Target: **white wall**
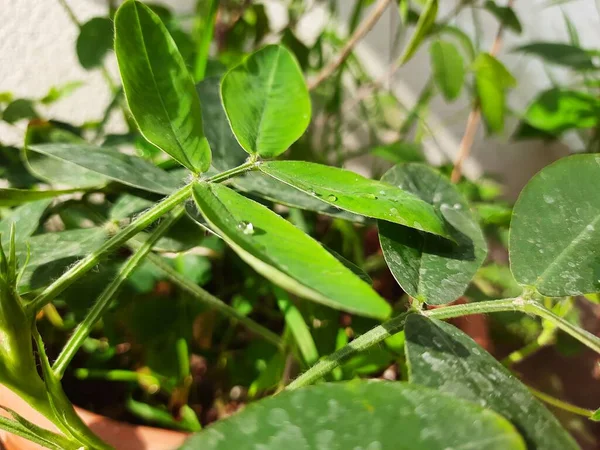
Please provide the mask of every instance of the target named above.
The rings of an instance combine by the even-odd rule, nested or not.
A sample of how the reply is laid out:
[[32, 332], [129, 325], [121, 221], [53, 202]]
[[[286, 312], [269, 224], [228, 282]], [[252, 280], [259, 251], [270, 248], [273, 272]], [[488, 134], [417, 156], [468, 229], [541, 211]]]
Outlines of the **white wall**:
[[[77, 31], [57, 0], [0, 0], [0, 91], [12, 91], [16, 96], [41, 97], [53, 86], [73, 80], [83, 80], [85, 85], [68, 98], [50, 107], [46, 112], [49, 117], [81, 123], [99, 119], [109, 100], [109, 92], [98, 70], [84, 71], [78, 64], [74, 48]], [[598, 46], [600, 31], [599, 15], [593, 0], [576, 0], [559, 7], [543, 8], [552, 0], [515, 0], [516, 9], [526, 31], [521, 37], [507, 33], [504, 49], [500, 56], [521, 83], [510, 97], [510, 105], [517, 110], [522, 110], [535, 92], [549, 85], [549, 81], [539, 61], [517, 55], [508, 51], [519, 43], [534, 40], [567, 40], [567, 35], [561, 11], [565, 11], [577, 25], [583, 44], [591, 48]], [[547, 146], [533, 143], [507, 144], [512, 127], [508, 126], [505, 135], [483, 141], [483, 131], [479, 136], [467, 172], [474, 177], [485, 171], [501, 174], [509, 184], [514, 195], [535, 170], [564, 153], [566, 149], [560, 145]], [[461, 137], [469, 105], [464, 94], [460, 102], [448, 106], [440, 101], [435, 102], [431, 122], [437, 139], [429, 141], [429, 150], [439, 158], [452, 156]], [[368, 61], [367, 66], [375, 75], [382, 73], [389, 63], [389, 27], [395, 23], [395, 12], [389, 11], [389, 15], [383, 18], [359, 49], [360, 54]], [[429, 62], [426, 52], [420, 52], [414, 60], [397, 74], [394, 87], [404, 103], [411, 104], [429, 74]], [[105, 0], [67, 0], [80, 21], [106, 13]], [[483, 49], [489, 49], [497, 28], [486, 12], [481, 12], [484, 25]], [[18, 143], [22, 134], [20, 128], [3, 125], [0, 129], [0, 141]], [[190, 11], [194, 0], [163, 1], [180, 12]], [[457, 21], [467, 30], [472, 30], [470, 14], [462, 14]], [[339, 0], [341, 10], [348, 12], [354, 2], [347, 0]], [[452, 7], [454, 0], [442, 0], [442, 15]], [[559, 78], [568, 79], [569, 73], [557, 71]], [[119, 131], [120, 121], [114, 120], [112, 124], [114, 130]], [[116, 79], [114, 61], [109, 66]]]

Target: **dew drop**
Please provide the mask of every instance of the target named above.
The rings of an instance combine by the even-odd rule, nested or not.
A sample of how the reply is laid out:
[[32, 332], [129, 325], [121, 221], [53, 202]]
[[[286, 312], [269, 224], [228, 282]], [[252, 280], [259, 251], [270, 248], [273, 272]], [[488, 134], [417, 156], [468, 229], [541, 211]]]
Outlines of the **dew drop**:
[[252, 223], [250, 222], [245, 221], [241, 221], [237, 226], [238, 230], [242, 231], [243, 234], [248, 235], [253, 235], [254, 233], [254, 227]]
[[309, 189], [308, 193], [312, 196], [316, 196], [317, 194], [313, 189]]
[[460, 210], [462, 208], [461, 204], [457, 203], [455, 204], [454, 205], [454, 209]]
[[335, 195], [331, 194], [327, 196], [327, 200], [331, 202], [334, 202], [338, 200], [338, 199]]
[[544, 194], [543, 197], [544, 201], [548, 204], [551, 204], [555, 202], [554, 198], [546, 194]]
[[380, 190], [379, 192], [381, 195], [385, 195], [385, 191], [384, 190]]
[[390, 213], [394, 215], [398, 214], [398, 210], [395, 208], [391, 208], [390, 211]]
[[377, 196], [375, 194], [369, 193], [365, 195], [367, 196], [366, 197], [370, 199], [375, 200], [377, 199]]

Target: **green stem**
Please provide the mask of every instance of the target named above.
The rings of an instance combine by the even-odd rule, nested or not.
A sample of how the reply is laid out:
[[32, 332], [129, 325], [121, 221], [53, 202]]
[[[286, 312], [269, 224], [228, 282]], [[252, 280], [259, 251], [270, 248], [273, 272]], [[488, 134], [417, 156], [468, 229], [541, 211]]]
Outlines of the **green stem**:
[[205, 182], [210, 182], [217, 183], [225, 181], [235, 176], [251, 170], [255, 170], [259, 165], [261, 163], [254, 158], [252, 156], [249, 161], [236, 167], [220, 173], [211, 177], [206, 179]]
[[404, 313], [370, 330], [339, 350], [321, 360], [289, 385], [286, 390], [294, 390], [313, 383], [320, 379], [350, 357], [361, 351], [366, 350], [403, 329], [407, 314], [414, 313], [419, 313], [427, 317], [441, 320], [476, 314], [481, 314], [497, 312], [519, 311], [536, 315], [550, 322], [598, 353], [600, 353], [600, 339], [592, 334], [576, 327], [562, 318], [557, 316], [536, 301], [521, 298], [522, 297], [448, 306], [432, 310]]
[[569, 403], [556, 398], [550, 395], [537, 390], [533, 388], [528, 386], [529, 389], [533, 395], [537, 397], [544, 402], [550, 405], [563, 410], [567, 411], [571, 413], [589, 418], [593, 415], [594, 411], [576, 406]]
[[109, 381], [126, 382], [133, 382], [149, 386], [156, 386], [160, 389], [161, 381], [153, 375], [134, 371], [116, 369], [112, 370], [92, 369], [80, 368], [73, 371], [75, 377], [81, 380], [92, 379], [100, 379]]
[[104, 255], [120, 246], [159, 218], [167, 213], [175, 207], [188, 199], [192, 188], [191, 184], [180, 189], [151, 208], [134, 220], [117, 234], [107, 241], [100, 247], [74, 265], [50, 285], [41, 292], [36, 298], [26, 305], [27, 311], [29, 314], [33, 315], [45, 305], [51, 301], [73, 283], [98, 264]]
[[180, 207], [170, 217], [162, 222], [132, 256], [127, 261], [122, 267], [117, 275], [101, 294], [91, 309], [87, 314], [84, 320], [80, 323], [63, 348], [53, 366], [53, 371], [57, 378], [61, 379], [68, 365], [92, 330], [95, 324], [104, 314], [110, 305], [115, 295], [125, 281], [144, 259], [155, 244], [184, 213], [184, 208]]
[[194, 298], [228, 317], [235, 319], [262, 338], [279, 348], [283, 348], [284, 344], [279, 336], [251, 319], [243, 315], [236, 310], [205, 290], [196, 284], [191, 282], [183, 277], [172, 267], [159, 256], [152, 253], [148, 255], [148, 260], [164, 272], [167, 277], [175, 284], [187, 292]]

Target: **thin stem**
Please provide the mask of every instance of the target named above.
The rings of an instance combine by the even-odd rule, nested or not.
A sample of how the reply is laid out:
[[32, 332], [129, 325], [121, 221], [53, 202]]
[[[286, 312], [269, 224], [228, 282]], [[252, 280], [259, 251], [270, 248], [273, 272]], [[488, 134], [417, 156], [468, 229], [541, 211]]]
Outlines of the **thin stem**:
[[68, 365], [92, 330], [97, 321], [102, 317], [110, 305], [115, 295], [125, 281], [144, 259], [155, 244], [184, 213], [184, 208], [180, 207], [170, 217], [162, 222], [132, 256], [127, 261], [113, 280], [103, 291], [85, 318], [77, 327], [61, 351], [53, 366], [53, 371], [57, 378], [61, 379]]
[[[556, 315], [537, 302], [518, 297], [506, 299], [455, 305], [424, 311], [418, 311], [424, 316], [441, 320], [476, 314], [512, 311], [518, 311], [534, 314], [552, 323], [590, 348], [600, 353], [600, 339], [587, 331], [579, 329], [562, 318]], [[407, 314], [418, 313], [413, 311], [409, 311], [394, 318], [370, 330], [339, 350], [321, 360], [289, 385], [286, 390], [293, 390], [313, 383], [333, 370], [350, 357], [361, 351], [366, 350], [403, 329]]]
[[191, 184], [185, 186], [170, 196], [161, 201], [134, 220], [117, 234], [107, 241], [100, 247], [74, 265], [50, 285], [41, 292], [36, 298], [26, 305], [27, 312], [33, 316], [40, 309], [51, 301], [73, 283], [98, 264], [104, 255], [120, 246], [159, 218], [167, 213], [175, 207], [188, 199], [192, 188]]
[[593, 415], [594, 411], [576, 406], [547, 394], [528, 386], [528, 388], [534, 396], [538, 397], [539, 399], [548, 404], [555, 407], [569, 412], [578, 415], [588, 418]]
[[225, 181], [233, 177], [248, 171], [255, 170], [259, 166], [260, 162], [255, 159], [251, 158], [251, 159], [245, 163], [232, 169], [225, 171], [213, 176], [206, 179], [205, 182], [210, 182], [217, 183]]
[[236, 310], [194, 283], [181, 276], [178, 272], [159, 256], [151, 253], [147, 257], [148, 260], [164, 272], [167, 277], [175, 284], [187, 292], [194, 298], [228, 317], [235, 319], [262, 338], [279, 348], [283, 348], [284, 344], [279, 336], [251, 319], [243, 315]]
[[357, 43], [372, 29], [391, 2], [391, 0], [379, 0], [370, 15], [365, 18], [345, 44], [337, 58], [324, 68], [322, 70], [315, 78], [308, 83], [309, 90], [313, 90], [336, 71], [344, 62], [352, 52]]
[[197, 38], [197, 55], [195, 59], [194, 74], [195, 83], [202, 81], [205, 77], [206, 69], [210, 46], [213, 37], [217, 13], [219, 5], [219, 0], [209, 0], [208, 13], [205, 15], [201, 13], [205, 12], [200, 8], [201, 3], [198, 4], [198, 12], [199, 32]]
[[[481, 121], [481, 109], [479, 101], [476, 101], [470, 114], [467, 121], [466, 129], [460, 144], [458, 153], [454, 163], [454, 167], [451, 176], [451, 180], [454, 184], [461, 180], [462, 173], [462, 167], [465, 161], [468, 157], [472, 148], [473, 142]], [[502, 38], [504, 30], [504, 25], [502, 22], [499, 26], [494, 42], [490, 51], [490, 55], [494, 56], [498, 54], [502, 46]], [[512, 7], [514, 0], [509, 0], [507, 6], [508, 7]]]

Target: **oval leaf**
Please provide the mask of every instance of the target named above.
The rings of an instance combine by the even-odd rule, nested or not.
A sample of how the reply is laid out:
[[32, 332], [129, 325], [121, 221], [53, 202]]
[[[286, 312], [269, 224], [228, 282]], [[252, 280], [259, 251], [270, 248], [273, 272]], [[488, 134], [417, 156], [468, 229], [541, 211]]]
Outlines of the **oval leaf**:
[[240, 449], [244, 448], [301, 450], [308, 449], [405, 449], [436, 450], [470, 448], [481, 450], [508, 450], [525, 449], [523, 440], [507, 420], [488, 410], [438, 393], [432, 390], [403, 383], [367, 381], [354, 381], [345, 383], [323, 384], [281, 394], [252, 404], [230, 418], [218, 422], [188, 440], [179, 450]]
[[115, 50], [126, 98], [133, 116], [138, 125], [143, 136], [150, 142], [167, 153], [193, 172], [205, 172], [210, 167], [211, 157], [209, 143], [204, 135], [200, 103], [191, 77], [173, 39], [160, 19], [152, 10], [138, 1], [129, 0], [120, 7], [115, 16]]
[[578, 46], [555, 42], [536, 42], [522, 46], [516, 49], [517, 51], [542, 58], [546, 62], [553, 64], [559, 65], [581, 70], [592, 69], [597, 69], [593, 62], [591, 54], [585, 50]]
[[411, 382], [438, 389], [461, 399], [471, 401], [495, 411], [510, 420], [520, 430], [530, 449], [557, 449], [566, 450], [579, 448], [571, 436], [564, 430], [556, 419], [542, 404], [538, 402], [524, 385], [492, 356], [475, 343], [471, 338], [452, 325], [415, 314], [408, 317], [405, 329], [407, 362], [410, 368], [409, 377]]
[[402, 190], [387, 183], [368, 179], [356, 173], [334, 167], [299, 161], [273, 161], [262, 163], [258, 168], [263, 172], [330, 205], [353, 213], [397, 223], [431, 233], [446, 237], [448, 236], [444, 223], [438, 216], [432, 206], [423, 201], [411, 193]]
[[398, 165], [391, 169], [383, 176], [382, 180], [413, 193], [434, 207], [452, 225], [448, 228], [455, 243], [433, 235], [383, 221], [379, 221], [379, 232], [381, 247], [387, 264], [396, 280], [409, 295], [423, 302], [435, 305], [447, 303], [456, 299], [462, 295], [485, 258], [487, 253], [487, 244], [478, 223], [469, 210], [469, 206], [457, 189], [446, 177], [429, 167], [421, 164]]
[[459, 96], [464, 82], [465, 72], [463, 59], [460, 53], [454, 44], [447, 41], [437, 40], [431, 44], [430, 51], [434, 78], [437, 85], [447, 100], [454, 100]]
[[600, 155], [572, 155], [547, 167], [531, 179], [521, 193], [513, 211], [510, 233], [510, 243], [509, 247], [511, 268], [516, 280], [523, 285], [534, 286], [541, 294], [553, 297], [577, 295], [600, 292], [600, 196], [598, 190], [600, 175]]
[[113, 39], [114, 33], [112, 20], [105, 17], [95, 17], [82, 25], [76, 43], [76, 50], [79, 61], [82, 67], [86, 69], [91, 69], [101, 65], [105, 56], [113, 48]]
[[232, 130], [240, 144], [246, 152], [268, 158], [275, 157], [287, 150], [305, 131], [310, 121], [311, 111], [310, 96], [301, 70], [293, 55], [285, 47], [270, 45], [252, 54], [242, 63], [228, 72], [223, 79], [221, 89], [222, 100]]
[[181, 184], [178, 178], [160, 169], [144, 159], [122, 153], [115, 149], [99, 147], [85, 144], [43, 144], [30, 146], [29, 149], [52, 158], [74, 164], [87, 170], [129, 186], [156, 193], [168, 195], [178, 188]]
[[497, 20], [505, 27], [513, 31], [518, 34], [522, 33], [522, 26], [513, 8], [508, 6], [498, 6], [495, 1], [491, 0], [487, 0], [484, 5], [484, 8], [496, 17]]
[[274, 283], [300, 296], [332, 307], [361, 315], [382, 319], [390, 315], [391, 310], [388, 304], [368, 285], [355, 275], [317, 242], [284, 219], [267, 208], [249, 199], [222, 185], [202, 183], [194, 187], [194, 198], [201, 212], [209, 224], [233, 249], [238, 255], [258, 272]]

